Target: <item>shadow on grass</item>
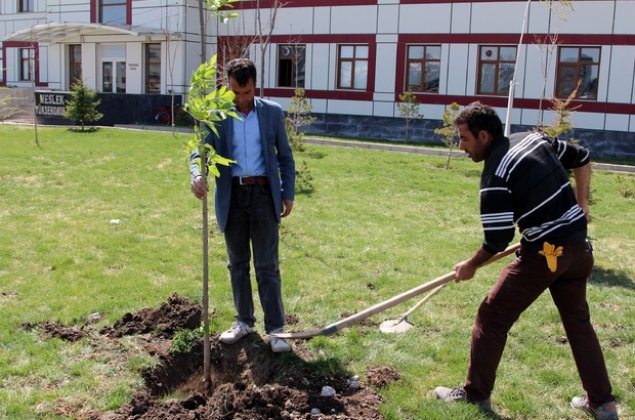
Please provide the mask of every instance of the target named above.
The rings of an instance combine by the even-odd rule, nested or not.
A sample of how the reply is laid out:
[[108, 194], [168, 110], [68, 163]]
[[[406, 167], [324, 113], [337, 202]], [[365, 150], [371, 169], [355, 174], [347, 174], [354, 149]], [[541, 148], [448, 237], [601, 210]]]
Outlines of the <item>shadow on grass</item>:
[[80, 126], [72, 126], [74, 127], [70, 127], [66, 130], [72, 133], [77, 133], [81, 134], [86, 133], [93, 133], [99, 131], [99, 127], [91, 126], [85, 126], [83, 130]]
[[325, 157], [326, 155], [326, 153], [321, 152], [313, 150], [307, 150], [309, 151], [305, 152], [310, 158], [315, 159], [321, 159]]
[[608, 270], [595, 266], [588, 282], [597, 285], [603, 285], [611, 287], [621, 287], [626, 289], [635, 290], [635, 283], [632, 278], [628, 276], [625, 272], [609, 269]]

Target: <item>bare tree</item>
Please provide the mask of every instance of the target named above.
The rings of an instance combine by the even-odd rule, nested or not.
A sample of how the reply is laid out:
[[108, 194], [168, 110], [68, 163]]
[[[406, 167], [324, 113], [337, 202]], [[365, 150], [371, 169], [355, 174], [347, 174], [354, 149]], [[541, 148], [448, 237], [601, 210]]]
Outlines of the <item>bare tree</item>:
[[10, 88], [0, 87], [0, 122], [9, 119], [20, 112], [20, 107], [18, 107], [16, 102], [22, 99], [12, 95], [11, 96]]
[[539, 52], [543, 83], [539, 102], [538, 111], [539, 109], [537, 124], [540, 124], [544, 117], [543, 102], [546, 97], [547, 80], [550, 62], [551, 59], [558, 43], [558, 34], [547, 34], [543, 40], [538, 39], [535, 45]]
[[398, 108], [401, 116], [404, 120], [405, 124], [405, 140], [408, 141], [410, 136], [410, 128], [411, 122], [418, 120], [423, 118], [424, 116], [420, 111], [420, 105], [415, 95], [412, 91], [408, 90], [409, 91], [403, 93], [399, 95], [399, 99]]
[[[527, 29], [529, 11], [531, 0], [527, 0], [522, 23], [519, 41], [517, 45], [516, 56], [513, 75], [510, 84], [504, 132], [505, 136], [509, 136], [511, 127], [511, 115], [513, 107], [513, 103], [516, 81], [516, 74], [521, 55], [521, 51], [523, 44], [523, 39]], [[542, 2], [546, 3], [548, 7], [556, 13], [561, 13], [564, 9], [573, 10], [572, 1], [574, 0], [539, 0]]]
[[446, 169], [449, 169], [452, 152], [455, 142], [457, 132], [454, 125], [454, 121], [458, 115], [460, 108], [459, 103], [454, 102], [448, 105], [442, 116], [442, 127], [434, 129], [435, 134], [441, 135], [444, 143], [449, 148], [448, 157], [446, 164]]
[[265, 74], [266, 74], [265, 63], [266, 54], [275, 25], [278, 10], [284, 6], [281, 0], [273, 0], [270, 9], [268, 22], [266, 27], [263, 28], [261, 4], [261, 0], [256, 0], [256, 19], [257, 41], [259, 45], [260, 55], [260, 83], [259, 96], [263, 98], [264, 94]]
[[[172, 31], [170, 30], [169, 19], [170, 16], [169, 9], [167, 9], [165, 15], [165, 27], [162, 23], [162, 30], [165, 36], [166, 44], [166, 51], [167, 67], [169, 78], [169, 85], [170, 87], [168, 92], [171, 97], [171, 107], [170, 105], [172, 136], [176, 137], [175, 122], [176, 117], [175, 112], [175, 104], [174, 81], [174, 66], [176, 59], [177, 47], [172, 51], [173, 42]], [[178, 32], [180, 20], [177, 14], [177, 26], [176, 30]], [[167, 2], [170, 0], [166, 0], [166, 8], [169, 8], [169, 4]]]

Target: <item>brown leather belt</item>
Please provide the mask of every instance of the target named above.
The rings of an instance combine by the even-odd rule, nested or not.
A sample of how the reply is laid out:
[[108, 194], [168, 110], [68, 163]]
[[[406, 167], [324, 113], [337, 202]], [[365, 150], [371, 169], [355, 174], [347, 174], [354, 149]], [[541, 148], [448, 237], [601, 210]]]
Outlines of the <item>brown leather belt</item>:
[[268, 178], [265, 176], [250, 176], [248, 177], [233, 177], [233, 183], [236, 185], [268, 185]]

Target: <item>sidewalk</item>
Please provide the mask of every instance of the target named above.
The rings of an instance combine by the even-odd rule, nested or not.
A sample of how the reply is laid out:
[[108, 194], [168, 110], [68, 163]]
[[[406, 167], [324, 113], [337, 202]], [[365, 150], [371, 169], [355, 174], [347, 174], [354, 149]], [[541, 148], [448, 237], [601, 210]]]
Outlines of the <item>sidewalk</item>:
[[[304, 137], [304, 141], [308, 144], [313, 144], [343, 147], [352, 147], [395, 152], [429, 155], [447, 156], [449, 151], [445, 149], [431, 148], [423, 146], [415, 146], [395, 144], [365, 142], [352, 140], [344, 140], [309, 137]], [[594, 170], [602, 170], [614, 172], [635, 173], [635, 166], [624, 165], [592, 162]], [[465, 153], [456, 149], [452, 151], [452, 158], [466, 158]]]
[[[306, 136], [303, 140], [308, 144], [325, 145], [327, 146], [361, 148], [375, 150], [379, 150], [403, 153], [410, 153], [426, 155], [443, 156], [447, 156], [449, 150], [441, 148], [434, 148], [423, 146], [419, 146], [398, 144], [366, 142], [364, 141], [321, 138]], [[635, 174], [635, 166], [592, 162], [594, 170], [602, 170], [623, 173], [631, 173]], [[163, 131], [171, 131], [173, 127], [167, 126], [141, 125], [115, 125], [115, 128]], [[20, 124], [33, 124], [32, 120], [28, 121], [21, 120], [17, 118], [11, 118], [5, 122]], [[452, 158], [466, 159], [466, 155], [461, 151], [456, 149], [452, 151]], [[192, 133], [194, 130], [183, 127], [176, 127], [175, 131], [181, 133]]]

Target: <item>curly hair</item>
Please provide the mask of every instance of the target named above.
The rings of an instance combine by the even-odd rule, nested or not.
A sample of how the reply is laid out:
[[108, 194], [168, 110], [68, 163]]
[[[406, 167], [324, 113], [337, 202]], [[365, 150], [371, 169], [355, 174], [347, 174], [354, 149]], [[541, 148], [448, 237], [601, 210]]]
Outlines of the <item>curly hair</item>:
[[463, 125], [467, 125], [468, 130], [476, 137], [478, 137], [478, 133], [483, 130], [487, 131], [495, 138], [503, 134], [502, 122], [494, 109], [477, 101], [470, 104], [460, 112], [453, 122], [455, 126]]

